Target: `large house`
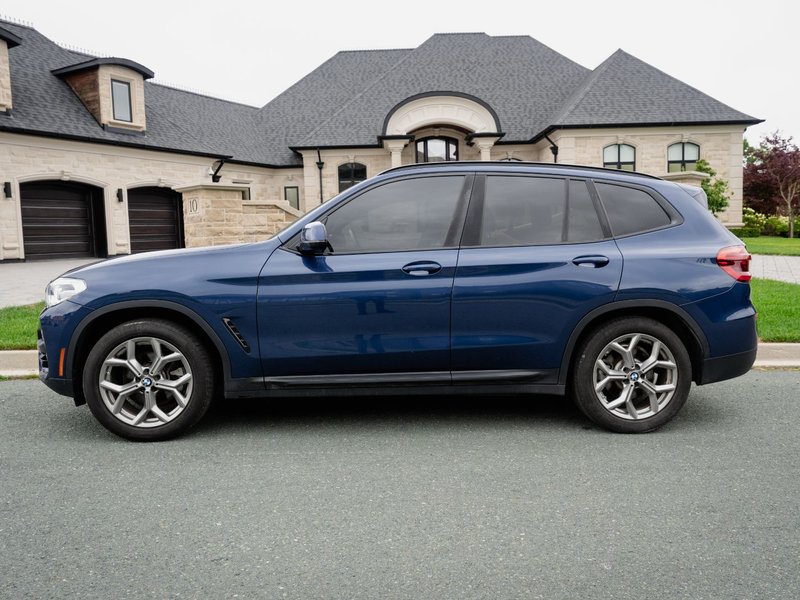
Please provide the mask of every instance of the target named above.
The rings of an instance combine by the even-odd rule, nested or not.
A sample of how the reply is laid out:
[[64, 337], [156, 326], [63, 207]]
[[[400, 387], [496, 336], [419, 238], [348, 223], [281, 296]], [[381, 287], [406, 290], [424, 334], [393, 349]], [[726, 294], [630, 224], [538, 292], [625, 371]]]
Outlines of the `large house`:
[[594, 70], [587, 69], [528, 36], [491, 36], [481, 33], [435, 34], [417, 48], [340, 52], [260, 109], [154, 83], [151, 69], [126, 58], [92, 56], [65, 49], [30, 27], [0, 20], [0, 260], [115, 255], [164, 248], [260, 240], [351, 185], [392, 166], [423, 161], [476, 160], [554, 161], [640, 171], [696, 185], [704, 176], [693, 169], [701, 157], [729, 182], [734, 196], [721, 222], [733, 226], [741, 220], [742, 138], [746, 127], [760, 120], [731, 108], [619, 49]]

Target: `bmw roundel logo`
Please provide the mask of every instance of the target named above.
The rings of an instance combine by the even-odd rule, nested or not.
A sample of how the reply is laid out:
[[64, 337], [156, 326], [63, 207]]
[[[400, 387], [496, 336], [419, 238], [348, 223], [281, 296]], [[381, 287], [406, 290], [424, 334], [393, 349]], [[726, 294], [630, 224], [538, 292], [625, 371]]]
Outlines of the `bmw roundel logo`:
[[145, 387], [149, 387], [151, 386], [153, 382], [151, 378], [147, 377], [144, 377], [142, 381], [142, 385]]
[[630, 375], [630, 380], [634, 382], [638, 381], [639, 377], [639, 374], [636, 372], [632, 372]]

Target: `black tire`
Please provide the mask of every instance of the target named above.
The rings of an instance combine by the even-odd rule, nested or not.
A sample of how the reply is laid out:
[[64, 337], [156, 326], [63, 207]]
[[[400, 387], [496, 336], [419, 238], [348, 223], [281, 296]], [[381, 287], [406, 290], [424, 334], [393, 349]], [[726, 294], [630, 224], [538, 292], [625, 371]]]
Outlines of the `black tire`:
[[[692, 371], [690, 358], [683, 342], [672, 330], [660, 322], [645, 317], [626, 317], [613, 320], [597, 328], [586, 337], [578, 349], [570, 386], [571, 395], [581, 411], [595, 423], [608, 430], [621, 433], [645, 433], [661, 427], [675, 416], [686, 402], [691, 387]], [[633, 367], [629, 366], [628, 356], [633, 356]], [[595, 392], [596, 384], [604, 387]], [[640, 334], [638, 341], [634, 342], [636, 334]], [[673, 386], [672, 394], [667, 388]], [[654, 354], [657, 359], [649, 360]], [[656, 360], [655, 366], [648, 366]]]
[[[169, 321], [157, 319], [141, 319], [120, 324], [101, 337], [90, 351], [85, 364], [82, 381], [87, 404], [97, 420], [111, 432], [133, 441], [160, 441], [175, 437], [185, 432], [199, 421], [209, 408], [214, 396], [214, 369], [212, 359], [203, 343], [189, 329]], [[133, 367], [128, 356], [133, 352]], [[159, 355], [169, 360], [157, 361]], [[119, 388], [110, 391], [106, 386]]]

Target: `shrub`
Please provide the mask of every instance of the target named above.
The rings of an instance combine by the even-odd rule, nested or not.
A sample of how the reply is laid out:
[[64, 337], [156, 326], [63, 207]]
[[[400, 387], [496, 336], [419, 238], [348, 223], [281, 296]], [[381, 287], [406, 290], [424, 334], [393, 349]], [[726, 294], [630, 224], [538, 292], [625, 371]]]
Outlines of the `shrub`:
[[751, 208], [745, 207], [742, 212], [743, 218], [744, 228], [750, 228], [755, 229], [761, 232], [763, 229], [767, 219], [766, 215], [757, 212]]
[[740, 238], [751, 238], [760, 236], [760, 231], [758, 228], [750, 227], [744, 227], [740, 228], [731, 228], [730, 231], [735, 235]]
[[766, 220], [762, 229], [762, 233], [765, 235], [787, 237], [789, 228], [788, 225], [788, 218], [781, 216], [769, 216]]

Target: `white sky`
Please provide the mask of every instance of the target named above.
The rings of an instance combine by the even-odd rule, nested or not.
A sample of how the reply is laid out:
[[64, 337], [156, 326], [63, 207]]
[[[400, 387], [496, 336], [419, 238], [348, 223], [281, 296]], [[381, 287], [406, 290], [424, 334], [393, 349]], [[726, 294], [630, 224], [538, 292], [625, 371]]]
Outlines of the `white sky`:
[[491, 35], [530, 35], [587, 68], [594, 68], [619, 47], [738, 110], [767, 121], [748, 129], [747, 136], [752, 143], [776, 128], [800, 141], [800, 81], [797, 70], [800, 3], [795, 0], [693, 0], [553, 0], [503, 1], [333, 0], [277, 1], [138, 0], [115, 2], [92, 0], [3, 0], [2, 16], [31, 22], [43, 34], [60, 43], [137, 61], [156, 72], [156, 80], [260, 107], [340, 50], [416, 47], [435, 32], [483, 31]]

